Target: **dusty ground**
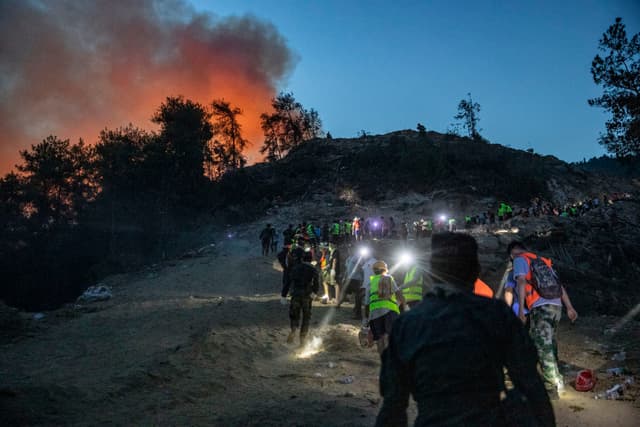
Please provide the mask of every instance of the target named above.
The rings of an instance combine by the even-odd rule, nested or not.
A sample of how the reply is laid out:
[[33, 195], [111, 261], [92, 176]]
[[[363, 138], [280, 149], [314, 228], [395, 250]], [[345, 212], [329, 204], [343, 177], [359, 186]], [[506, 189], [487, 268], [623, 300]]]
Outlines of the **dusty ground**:
[[[322, 305], [313, 305], [312, 332], [322, 340], [321, 351], [307, 358], [298, 358], [297, 347], [285, 343], [288, 327], [287, 309], [279, 304], [280, 274], [274, 259], [258, 256], [255, 246], [239, 237], [220, 241], [197, 256], [156, 266], [140, 273], [112, 277], [103, 282], [113, 288], [114, 298], [105, 302], [67, 308], [48, 313], [46, 319], [31, 323], [23, 334], [3, 339], [0, 345], [0, 424], [5, 425], [59, 425], [63, 424], [273, 426], [291, 425], [344, 426], [372, 426], [379, 406], [377, 382], [379, 358], [373, 349], [358, 346], [356, 321], [351, 318], [351, 304], [338, 310]], [[606, 378], [605, 369], [623, 365], [637, 375], [640, 337], [638, 322], [629, 322], [612, 335], [608, 330], [620, 320], [606, 317], [581, 317], [576, 325], [563, 324], [560, 333], [560, 355], [568, 381], [578, 369], [589, 368], [599, 371], [598, 393], [622, 379]], [[569, 386], [567, 394], [553, 406], [560, 426], [636, 426], [640, 417], [637, 383], [627, 390], [623, 401], [593, 400], [594, 393], [578, 393]], [[621, 349], [627, 350], [625, 361], [611, 361], [612, 356]], [[353, 376], [353, 383], [342, 383], [347, 376]]]

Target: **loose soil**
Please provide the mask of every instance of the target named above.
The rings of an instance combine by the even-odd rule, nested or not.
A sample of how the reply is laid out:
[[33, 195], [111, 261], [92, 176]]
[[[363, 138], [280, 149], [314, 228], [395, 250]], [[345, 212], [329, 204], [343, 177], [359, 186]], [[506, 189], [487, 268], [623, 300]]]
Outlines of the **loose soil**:
[[[279, 304], [281, 272], [274, 258], [259, 256], [255, 242], [239, 238], [227, 239], [184, 258], [133, 274], [114, 276], [103, 282], [113, 288], [113, 298], [104, 302], [69, 306], [49, 313], [41, 321], [29, 321], [22, 332], [2, 337], [0, 344], [0, 424], [5, 425], [166, 425], [273, 426], [294, 425], [317, 426], [372, 426], [381, 402], [378, 390], [379, 357], [373, 348], [359, 347], [357, 335], [360, 322], [352, 318], [352, 304], [346, 304], [340, 309], [314, 302], [311, 333], [322, 341], [319, 351], [303, 359], [296, 345], [286, 344], [288, 329], [287, 308]], [[639, 389], [637, 383], [626, 388], [623, 401], [595, 400], [593, 396], [627, 377], [607, 377], [606, 368], [623, 366], [632, 374], [638, 374], [640, 327], [632, 320], [611, 331], [622, 319], [610, 317], [581, 317], [575, 325], [562, 322], [559, 334], [560, 356], [567, 383], [583, 368], [596, 370], [599, 380], [593, 392], [579, 393], [568, 384], [567, 393], [554, 406], [559, 426], [637, 426], [640, 419]], [[625, 361], [616, 361], [611, 358], [624, 349]], [[409, 406], [410, 415], [415, 418], [415, 405]]]

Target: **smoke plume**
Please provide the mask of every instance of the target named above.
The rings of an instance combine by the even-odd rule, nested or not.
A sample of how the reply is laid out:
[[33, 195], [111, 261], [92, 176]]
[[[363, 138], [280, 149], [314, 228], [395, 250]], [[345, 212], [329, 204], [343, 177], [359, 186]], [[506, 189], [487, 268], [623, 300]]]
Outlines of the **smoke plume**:
[[260, 144], [259, 114], [270, 109], [270, 99], [294, 65], [295, 57], [275, 27], [252, 16], [222, 18], [196, 12], [182, 0], [138, 0], [131, 2], [107, 0], [76, 1], [72, 0], [2, 0], [0, 4], [0, 174], [9, 171], [19, 160], [18, 151], [37, 143], [51, 134], [76, 142], [80, 136], [88, 143], [96, 142], [100, 129], [120, 127], [129, 123], [148, 129], [155, 129], [149, 118], [167, 96], [183, 95], [189, 99], [206, 104], [214, 99], [223, 98], [244, 110], [242, 121], [246, 137], [253, 143], [251, 150], [255, 154]]

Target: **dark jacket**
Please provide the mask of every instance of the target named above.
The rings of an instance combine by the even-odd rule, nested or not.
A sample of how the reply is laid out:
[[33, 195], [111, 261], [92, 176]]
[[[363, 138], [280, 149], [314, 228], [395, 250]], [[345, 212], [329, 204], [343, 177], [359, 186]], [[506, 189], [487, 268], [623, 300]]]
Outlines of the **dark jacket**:
[[293, 265], [288, 272], [288, 277], [283, 286], [281, 296], [285, 298], [290, 291], [291, 297], [309, 297], [313, 293], [318, 293], [319, 289], [319, 277], [317, 269], [309, 263], [300, 262]]
[[537, 357], [535, 348], [522, 324], [502, 301], [476, 296], [469, 292], [437, 288], [425, 295], [423, 302], [394, 322], [389, 347], [384, 353], [380, 377], [380, 388], [384, 401], [375, 426], [407, 426], [406, 408], [411, 393], [419, 406], [415, 426], [505, 425], [505, 421], [499, 409], [500, 394], [504, 386], [503, 367], [506, 367], [514, 386], [529, 400], [540, 426], [555, 426], [553, 410], [536, 367]]

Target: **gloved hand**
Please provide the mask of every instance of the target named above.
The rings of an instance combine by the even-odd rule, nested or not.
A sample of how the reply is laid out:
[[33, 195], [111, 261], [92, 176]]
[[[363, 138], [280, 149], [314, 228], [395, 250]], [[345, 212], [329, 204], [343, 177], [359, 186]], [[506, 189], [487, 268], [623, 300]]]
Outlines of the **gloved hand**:
[[363, 319], [362, 322], [362, 328], [364, 329], [368, 327], [369, 325], [368, 319]]
[[280, 300], [280, 304], [282, 305], [286, 305], [287, 303], [287, 298], [285, 297], [281, 297]]
[[315, 301], [318, 297], [316, 293], [311, 293], [311, 295], [310, 296], [312, 301]]

